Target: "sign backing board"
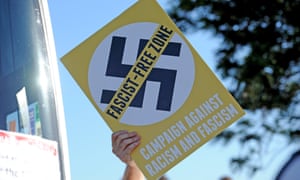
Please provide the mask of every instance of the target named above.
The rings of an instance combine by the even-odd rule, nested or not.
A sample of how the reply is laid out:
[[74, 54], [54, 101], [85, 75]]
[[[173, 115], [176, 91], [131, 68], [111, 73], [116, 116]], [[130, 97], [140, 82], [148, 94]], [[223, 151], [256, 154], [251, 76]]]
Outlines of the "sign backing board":
[[62, 62], [99, 113], [113, 131], [122, 130], [136, 131], [142, 138], [142, 142], [132, 155], [133, 158], [148, 179], [157, 179], [186, 157], [244, 115], [244, 111], [228, 92], [165, 12], [155, 0], [140, 0], [104, 27], [98, 31], [62, 58]]

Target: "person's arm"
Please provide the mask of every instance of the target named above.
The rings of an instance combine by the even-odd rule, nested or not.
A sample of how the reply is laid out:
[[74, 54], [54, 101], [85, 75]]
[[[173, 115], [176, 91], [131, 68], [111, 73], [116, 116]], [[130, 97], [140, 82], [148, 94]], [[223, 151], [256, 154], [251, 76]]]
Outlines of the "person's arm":
[[112, 134], [112, 150], [115, 155], [123, 162], [126, 164], [126, 168], [124, 173], [123, 180], [144, 180], [144, 176], [143, 174], [136, 164], [131, 158], [131, 153], [140, 143], [140, 138], [137, 133], [133, 132], [130, 132], [123, 130], [116, 132]]
[[127, 164], [122, 180], [144, 180], [144, 176], [140, 169], [138, 167], [133, 160], [131, 163]]

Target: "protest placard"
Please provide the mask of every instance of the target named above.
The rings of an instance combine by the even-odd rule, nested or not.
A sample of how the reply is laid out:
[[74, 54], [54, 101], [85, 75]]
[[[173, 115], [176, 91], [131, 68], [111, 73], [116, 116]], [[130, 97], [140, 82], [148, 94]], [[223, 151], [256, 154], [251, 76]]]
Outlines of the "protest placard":
[[201, 58], [192, 46], [156, 1], [140, 0], [108, 24], [71, 51], [62, 58], [63, 63], [99, 113], [113, 131], [125, 129], [138, 132], [142, 138], [141, 144], [133, 153], [133, 158], [148, 179], [156, 179], [212, 138], [238, 119], [244, 114], [243, 110]]

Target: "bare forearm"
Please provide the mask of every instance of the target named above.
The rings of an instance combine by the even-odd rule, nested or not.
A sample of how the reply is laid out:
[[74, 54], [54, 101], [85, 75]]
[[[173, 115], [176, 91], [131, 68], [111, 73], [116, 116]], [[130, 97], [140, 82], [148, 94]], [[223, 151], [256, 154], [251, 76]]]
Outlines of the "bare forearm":
[[124, 175], [123, 180], [144, 180], [144, 176], [140, 169], [139, 169], [135, 163], [131, 164], [126, 166], [128, 167], [126, 167]]

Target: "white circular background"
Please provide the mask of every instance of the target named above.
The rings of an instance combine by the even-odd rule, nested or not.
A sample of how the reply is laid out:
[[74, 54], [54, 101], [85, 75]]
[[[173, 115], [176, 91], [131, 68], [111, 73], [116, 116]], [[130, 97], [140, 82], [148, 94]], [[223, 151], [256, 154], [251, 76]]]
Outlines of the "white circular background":
[[[179, 57], [173, 56], [161, 55], [154, 68], [160, 68], [173, 70], [177, 71], [176, 79], [171, 107], [171, 111], [156, 110], [156, 106], [158, 98], [160, 83], [152, 81], [146, 81], [146, 89], [142, 108], [133, 107], [129, 107], [124, 114], [120, 122], [125, 124], [139, 126], [148, 125], [162, 121], [177, 111], [183, 104], [190, 94], [193, 85], [195, 73], [194, 60], [191, 51], [184, 40], [176, 33], [172, 38], [170, 42], [182, 43]], [[116, 91], [121, 84], [124, 78], [112, 77], [105, 75], [111, 45], [112, 37], [117, 36], [126, 37], [126, 41], [122, 64], [133, 65], [136, 61], [138, 45], [140, 39], [150, 39], [158, 25], [158, 24], [147, 22], [129, 24], [118, 29], [106, 37], [99, 45], [96, 49], [91, 60], [89, 67], [88, 77], [90, 92], [94, 101], [103, 112], [108, 104], [99, 103], [103, 89]]]

